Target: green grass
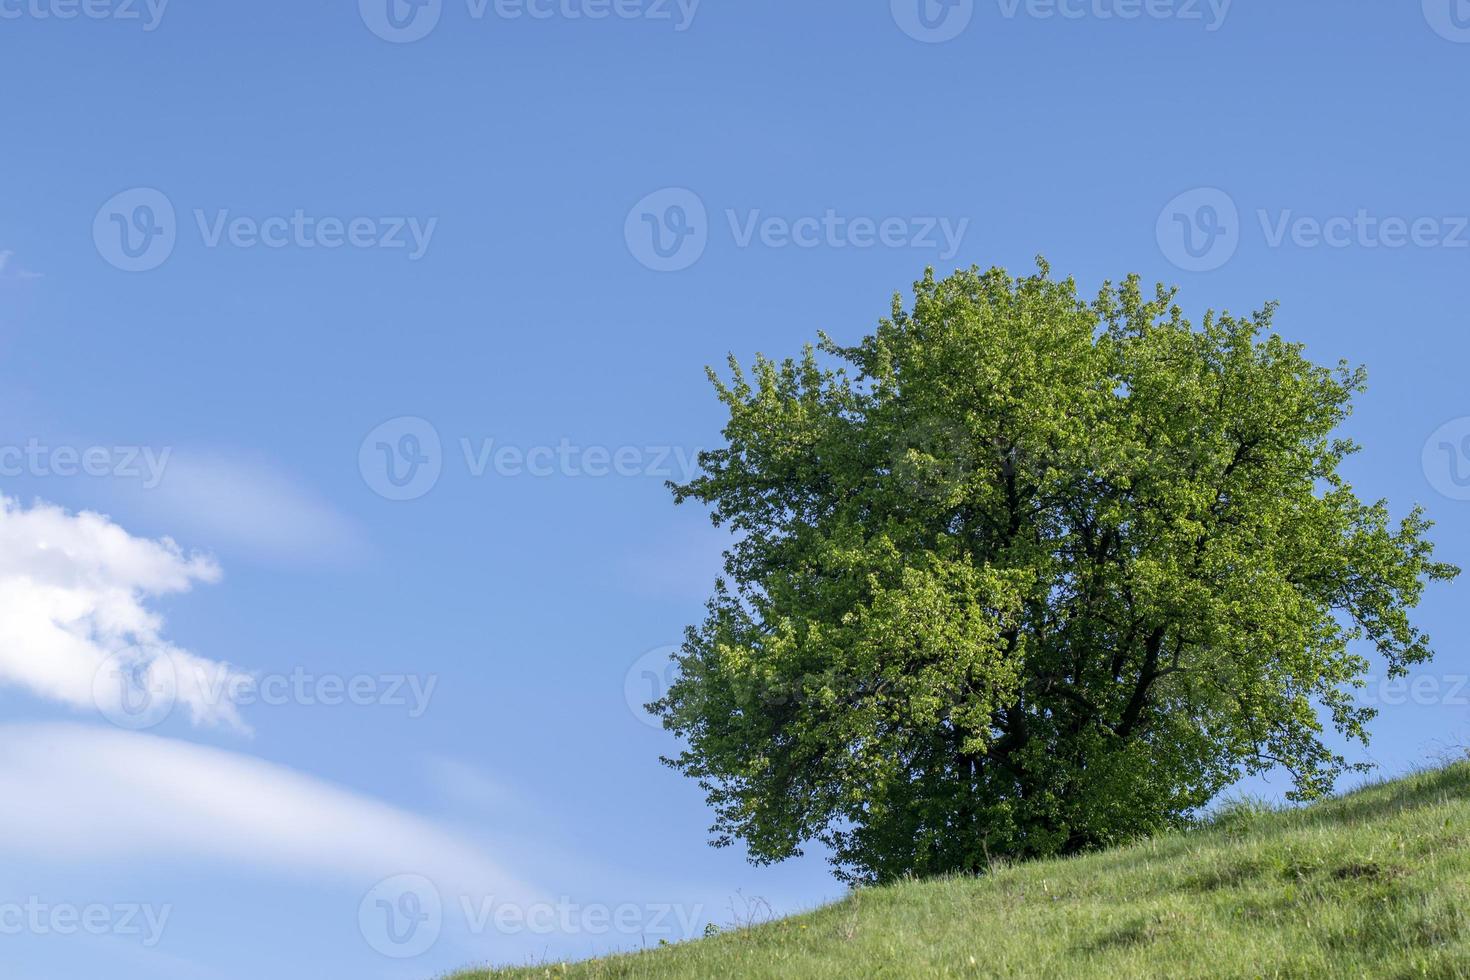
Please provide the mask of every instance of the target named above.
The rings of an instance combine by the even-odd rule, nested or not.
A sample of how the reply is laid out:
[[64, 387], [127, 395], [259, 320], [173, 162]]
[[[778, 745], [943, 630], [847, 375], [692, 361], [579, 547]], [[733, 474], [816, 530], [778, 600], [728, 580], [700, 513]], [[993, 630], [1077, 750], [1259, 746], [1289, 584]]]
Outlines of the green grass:
[[1034, 977], [1038, 978], [1193, 977], [1470, 977], [1470, 762], [1370, 787], [1314, 807], [1278, 812], [1243, 805], [1225, 810], [1210, 826], [1092, 855], [1011, 866], [983, 877], [914, 882], [856, 891], [843, 901], [807, 914], [684, 944], [575, 964], [555, 964], [461, 975], [454, 980], [482, 980], [489, 977], [676, 978]]

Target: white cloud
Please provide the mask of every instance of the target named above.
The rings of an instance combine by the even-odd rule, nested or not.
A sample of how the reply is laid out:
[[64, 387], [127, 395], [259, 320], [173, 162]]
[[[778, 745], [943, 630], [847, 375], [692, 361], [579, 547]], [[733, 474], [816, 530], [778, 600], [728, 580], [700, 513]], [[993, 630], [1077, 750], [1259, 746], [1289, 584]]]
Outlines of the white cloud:
[[82, 709], [96, 708], [113, 717], [123, 717], [125, 707], [147, 692], [166, 693], [171, 703], [187, 709], [195, 723], [245, 728], [232, 703], [218, 694], [243, 677], [227, 665], [201, 658], [164, 640], [162, 618], [145, 604], [151, 598], [188, 591], [195, 582], [216, 582], [221, 575], [216, 564], [207, 557], [184, 554], [171, 539], [151, 540], [132, 536], [104, 515], [88, 512], [74, 514], [40, 501], [28, 509], [8, 497], [0, 497], [0, 684], [17, 685], [41, 697]]
[[0, 809], [0, 853], [72, 861], [181, 859], [185, 861], [214, 860], [293, 875], [315, 873], [350, 879], [371, 879], [406, 873], [425, 875], [450, 895], [492, 895], [504, 901], [528, 901], [540, 898], [474, 845], [423, 818], [281, 766], [220, 749], [118, 729], [58, 724], [0, 726], [0, 798], [10, 802]]

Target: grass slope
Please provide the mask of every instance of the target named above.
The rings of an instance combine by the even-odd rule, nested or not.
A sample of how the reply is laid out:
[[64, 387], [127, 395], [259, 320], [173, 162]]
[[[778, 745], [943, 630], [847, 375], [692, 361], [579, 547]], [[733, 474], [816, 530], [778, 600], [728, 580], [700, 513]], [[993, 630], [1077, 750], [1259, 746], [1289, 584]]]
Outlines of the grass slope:
[[844, 901], [811, 913], [701, 940], [602, 960], [460, 975], [456, 980], [502, 977], [647, 978], [1056, 977], [1470, 977], [1470, 762], [1371, 787], [1309, 808], [1276, 813], [1236, 806], [1207, 827], [1090, 855], [1011, 866], [983, 877], [907, 883], [857, 891]]

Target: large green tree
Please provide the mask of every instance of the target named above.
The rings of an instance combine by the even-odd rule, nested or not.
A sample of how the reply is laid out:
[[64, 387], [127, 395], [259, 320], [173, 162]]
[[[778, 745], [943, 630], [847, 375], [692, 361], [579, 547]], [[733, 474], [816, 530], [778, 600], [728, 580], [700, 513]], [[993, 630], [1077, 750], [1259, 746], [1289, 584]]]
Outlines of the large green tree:
[[735, 533], [705, 621], [689, 630], [670, 692], [651, 706], [686, 747], [670, 764], [700, 781], [716, 813], [715, 844], [743, 840], [757, 863], [792, 857], [812, 839], [830, 845], [839, 877], [856, 881], [982, 869], [993, 859], [1068, 853], [1176, 825], [1242, 775], [1280, 766], [1293, 774], [1298, 799], [1322, 795], [1351, 764], [1324, 741], [1327, 724], [1362, 742], [1373, 711], [1354, 702], [1375, 650], [1392, 676], [1433, 655], [1408, 615], [1429, 580], [1451, 580], [1459, 570], [1434, 561], [1420, 510], [1394, 524], [1385, 503], [1362, 503], [1338, 471], [1355, 446], [1334, 434], [1364, 382], [1361, 370], [1320, 367], [1271, 331], [1272, 306], [1247, 317], [1208, 314], [1194, 327], [1162, 287], [1150, 298], [1133, 276], [1088, 302], [1044, 265], [1026, 279], [975, 269], [919, 282], [909, 311], [896, 296], [890, 317], [854, 348], [822, 340], [797, 360], [758, 359], [747, 374], [732, 356], [728, 381], [709, 373], [730, 415], [723, 448], [701, 454], [702, 475], [673, 489], [678, 501], [698, 500]]

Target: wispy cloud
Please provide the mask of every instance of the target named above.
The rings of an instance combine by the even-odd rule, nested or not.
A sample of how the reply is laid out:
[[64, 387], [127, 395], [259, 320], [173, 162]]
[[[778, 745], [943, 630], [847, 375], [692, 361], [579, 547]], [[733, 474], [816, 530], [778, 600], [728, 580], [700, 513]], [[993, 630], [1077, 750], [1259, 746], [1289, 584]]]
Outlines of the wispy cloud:
[[0, 798], [19, 803], [0, 807], [0, 852], [59, 861], [215, 861], [250, 869], [291, 875], [316, 874], [349, 882], [409, 872], [429, 877], [447, 892], [528, 901], [541, 897], [474, 844], [417, 815], [287, 768], [233, 752], [157, 736], [98, 727], [58, 724], [0, 726]]
[[43, 274], [19, 267], [13, 260], [15, 255], [14, 250], [0, 249], [0, 282], [16, 280], [27, 281], [41, 278]]
[[119, 485], [129, 509], [166, 524], [174, 534], [197, 540], [222, 553], [236, 553], [249, 558], [289, 564], [338, 564], [361, 558], [369, 549], [361, 529], [313, 492], [263, 459], [235, 454], [177, 449], [172, 452], [155, 486]]

